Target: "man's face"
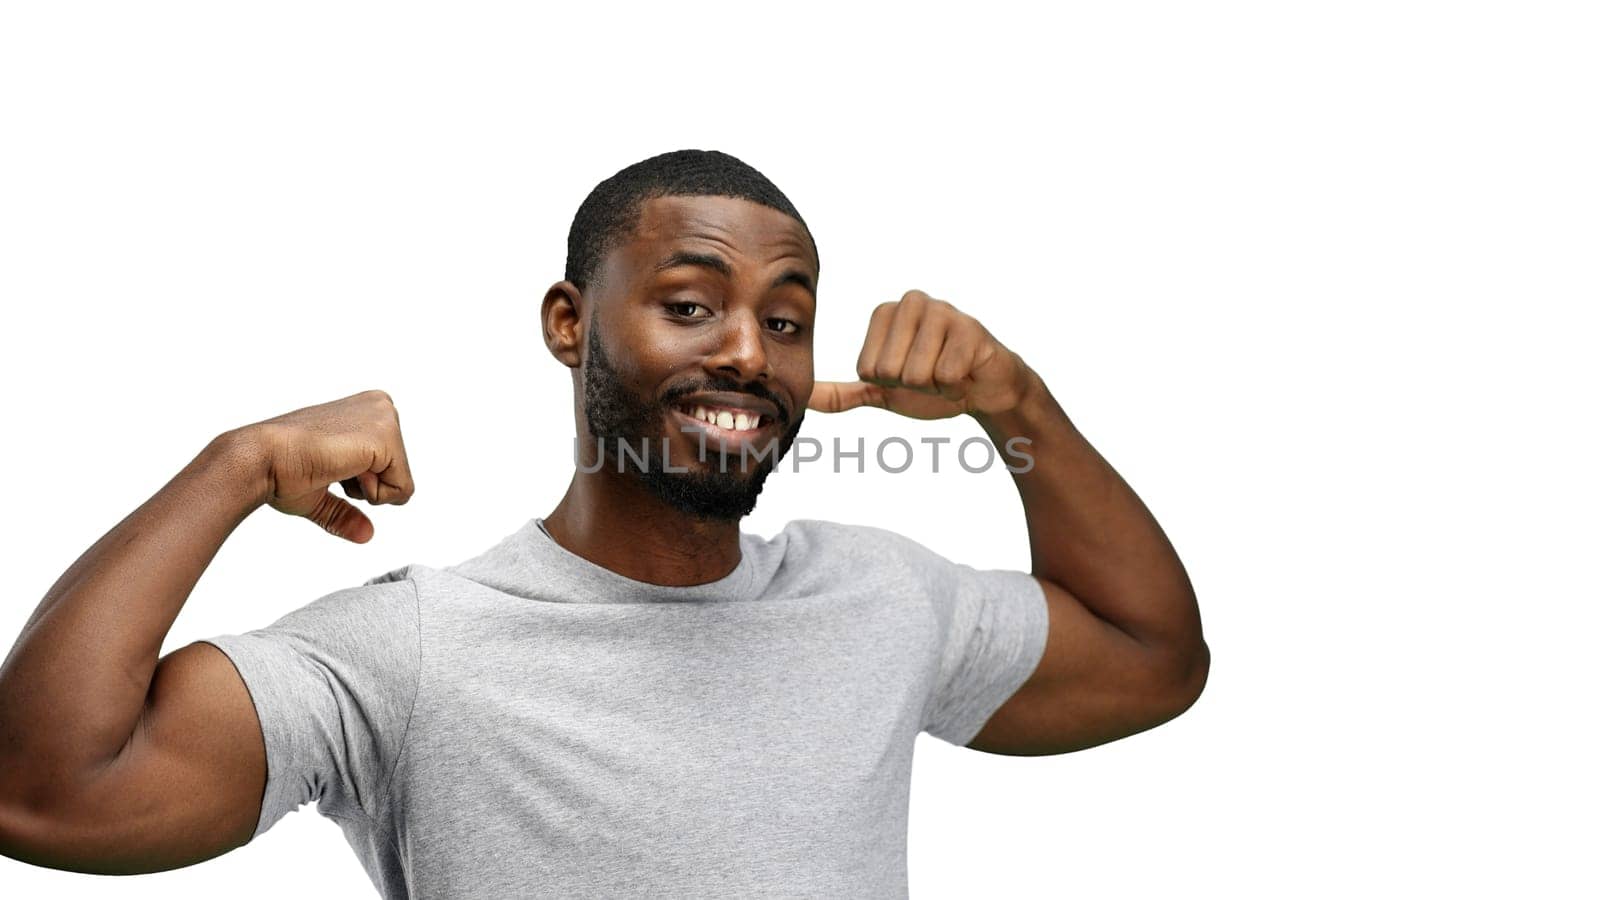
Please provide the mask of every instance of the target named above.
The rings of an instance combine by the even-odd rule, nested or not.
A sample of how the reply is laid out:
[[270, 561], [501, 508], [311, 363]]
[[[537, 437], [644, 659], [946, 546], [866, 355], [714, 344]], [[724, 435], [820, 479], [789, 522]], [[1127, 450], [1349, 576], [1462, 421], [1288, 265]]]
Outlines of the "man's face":
[[[736, 519], [750, 513], [765, 480], [796, 438], [813, 384], [812, 329], [815, 317], [817, 262], [804, 226], [785, 214], [753, 202], [726, 197], [672, 196], [645, 201], [632, 236], [607, 254], [586, 291], [591, 317], [583, 374], [584, 404], [588, 427], [601, 444], [608, 469], [618, 460], [674, 508], [705, 518]], [[632, 449], [644, 462], [618, 450], [620, 441]]]

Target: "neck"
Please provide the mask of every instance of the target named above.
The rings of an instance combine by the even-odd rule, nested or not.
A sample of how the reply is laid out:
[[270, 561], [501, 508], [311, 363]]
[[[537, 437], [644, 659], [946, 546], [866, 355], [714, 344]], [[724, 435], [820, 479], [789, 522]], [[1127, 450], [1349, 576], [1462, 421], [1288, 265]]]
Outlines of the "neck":
[[603, 466], [593, 473], [576, 470], [565, 496], [543, 521], [552, 538], [566, 550], [631, 579], [664, 586], [689, 586], [709, 583], [729, 575], [741, 559], [739, 520], [703, 520], [673, 508], [645, 488], [631, 475]]

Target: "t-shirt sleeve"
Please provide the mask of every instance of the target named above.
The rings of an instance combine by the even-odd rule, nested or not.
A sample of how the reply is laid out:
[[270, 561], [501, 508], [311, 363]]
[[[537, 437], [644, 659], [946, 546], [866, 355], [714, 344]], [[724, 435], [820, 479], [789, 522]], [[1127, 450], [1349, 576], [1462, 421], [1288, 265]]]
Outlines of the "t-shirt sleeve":
[[414, 580], [396, 580], [391, 572], [358, 586], [337, 590], [283, 616], [271, 625], [239, 634], [204, 639], [228, 656], [244, 681], [259, 719], [266, 749], [267, 777], [259, 819], [252, 839], [306, 802], [317, 801], [317, 812], [330, 817], [367, 818], [375, 816], [399, 756], [415, 701], [420, 663], [420, 604]]
[[936, 624], [936, 658], [929, 698], [923, 714], [922, 731], [960, 747], [971, 741], [999, 708], [1026, 682], [1042, 659], [1048, 627], [1048, 608], [1042, 588], [1030, 573], [1007, 569], [982, 569], [949, 560], [912, 541], [911, 560], [921, 576], [922, 588], [930, 600]]

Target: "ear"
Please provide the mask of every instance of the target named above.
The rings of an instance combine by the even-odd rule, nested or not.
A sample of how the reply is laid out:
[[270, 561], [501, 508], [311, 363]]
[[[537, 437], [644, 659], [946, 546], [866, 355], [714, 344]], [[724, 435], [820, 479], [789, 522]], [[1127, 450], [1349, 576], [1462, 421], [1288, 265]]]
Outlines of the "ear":
[[583, 299], [581, 291], [570, 281], [563, 280], [550, 287], [542, 302], [541, 317], [544, 340], [552, 355], [565, 365], [575, 370], [581, 366], [581, 351], [585, 340], [583, 316]]

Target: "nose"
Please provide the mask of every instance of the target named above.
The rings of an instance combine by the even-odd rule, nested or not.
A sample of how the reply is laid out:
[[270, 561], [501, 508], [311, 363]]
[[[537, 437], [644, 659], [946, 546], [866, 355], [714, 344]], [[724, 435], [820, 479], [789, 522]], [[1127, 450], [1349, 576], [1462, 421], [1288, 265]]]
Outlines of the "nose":
[[758, 378], [765, 380], [771, 376], [760, 322], [753, 312], [746, 311], [727, 316], [720, 330], [716, 350], [707, 360], [706, 367], [719, 375], [730, 376], [744, 383]]

